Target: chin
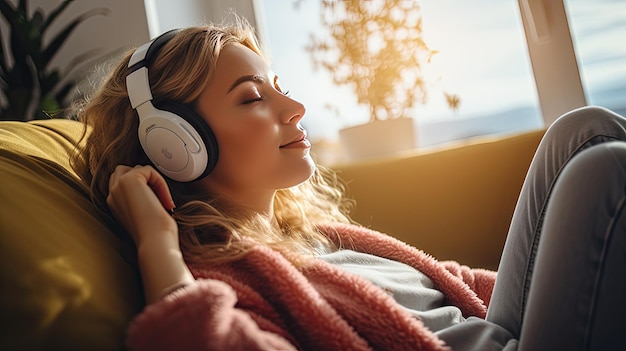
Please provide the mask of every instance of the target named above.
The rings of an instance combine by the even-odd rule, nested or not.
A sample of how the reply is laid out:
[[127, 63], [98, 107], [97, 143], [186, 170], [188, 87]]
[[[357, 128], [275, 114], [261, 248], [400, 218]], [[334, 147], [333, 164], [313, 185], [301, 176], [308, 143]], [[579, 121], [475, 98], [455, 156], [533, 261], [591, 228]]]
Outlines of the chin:
[[314, 174], [317, 167], [315, 163], [311, 157], [307, 155], [306, 157], [302, 159], [302, 163], [298, 165], [297, 170], [295, 167], [292, 171], [294, 175], [296, 182], [293, 186], [298, 185], [308, 180]]

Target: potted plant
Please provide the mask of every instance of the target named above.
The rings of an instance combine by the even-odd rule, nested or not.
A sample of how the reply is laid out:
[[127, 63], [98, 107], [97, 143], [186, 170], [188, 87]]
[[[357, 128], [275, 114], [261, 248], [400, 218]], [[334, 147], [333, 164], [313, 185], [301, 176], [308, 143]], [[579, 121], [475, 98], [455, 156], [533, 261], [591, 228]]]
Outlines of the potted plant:
[[413, 118], [407, 115], [408, 111], [416, 105], [425, 103], [427, 96], [426, 83], [422, 71], [423, 67], [436, 52], [430, 49], [423, 39], [421, 8], [417, 0], [408, 1], [398, 0], [381, 0], [369, 1], [349, 0], [343, 1], [321, 0], [321, 20], [330, 35], [321, 39], [313, 35], [307, 49], [313, 59], [314, 68], [327, 70], [337, 85], [349, 85], [353, 88], [358, 103], [369, 106], [369, 123], [340, 129], [340, 141], [350, 159], [359, 159], [413, 148], [417, 145]]
[[[49, 68], [50, 63], [70, 35], [80, 23], [90, 17], [100, 14], [107, 14], [108, 10], [99, 8], [85, 12], [68, 23], [52, 38], [45, 40], [50, 27], [71, 3], [72, 0], [63, 1], [46, 16], [41, 9], [36, 9], [31, 16], [26, 0], [21, 0], [15, 6], [6, 0], [0, 0], [0, 12], [7, 24], [9, 31], [8, 38], [0, 35], [0, 86], [2, 94], [0, 96], [0, 120], [25, 120], [49, 118], [51, 113], [58, 111], [64, 106], [67, 98], [76, 83], [68, 78], [69, 73], [88, 57], [94, 55], [93, 51], [87, 52], [78, 56], [69, 63], [63, 73], [57, 68]], [[10, 44], [4, 45], [3, 41], [8, 39]]]

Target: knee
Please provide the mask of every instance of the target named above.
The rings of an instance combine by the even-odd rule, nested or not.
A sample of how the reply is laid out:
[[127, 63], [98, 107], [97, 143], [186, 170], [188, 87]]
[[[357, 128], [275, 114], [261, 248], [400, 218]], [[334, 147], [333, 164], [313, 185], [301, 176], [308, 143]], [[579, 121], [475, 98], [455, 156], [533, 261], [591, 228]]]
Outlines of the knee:
[[549, 128], [549, 131], [554, 132], [585, 129], [594, 129], [603, 130], [615, 125], [621, 129], [626, 129], [626, 119], [612, 111], [606, 108], [598, 106], [586, 106], [568, 112], [559, 117]]
[[626, 182], [626, 142], [622, 141], [611, 141], [592, 146], [582, 151], [571, 160], [564, 168], [560, 177], [574, 183], [580, 192], [580, 187], [597, 189], [596, 188], [604, 186], [612, 186], [612, 190], [623, 189]]
[[[592, 146], [580, 152], [569, 161], [557, 179], [547, 205], [544, 226], [548, 231], [566, 228], [566, 232], [606, 233], [609, 228], [616, 229], [614, 219], [622, 217], [626, 195], [626, 142], [616, 141], [611, 141]], [[620, 219], [618, 230], [622, 233], [626, 232], [625, 221]]]
[[623, 117], [603, 107], [591, 106], [587, 106], [571, 111], [558, 118], [548, 129], [544, 137], [546, 143], [550, 144], [554, 142], [558, 144], [566, 143], [570, 146], [576, 148], [590, 141], [592, 145], [602, 141], [617, 140], [626, 140], [626, 118]]

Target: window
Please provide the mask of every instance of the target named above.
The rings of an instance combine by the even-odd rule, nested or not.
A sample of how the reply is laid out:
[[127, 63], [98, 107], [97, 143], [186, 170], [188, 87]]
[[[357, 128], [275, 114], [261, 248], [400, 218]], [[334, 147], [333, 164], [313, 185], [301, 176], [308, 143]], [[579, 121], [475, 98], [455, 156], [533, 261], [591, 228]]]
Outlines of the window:
[[[428, 146], [477, 135], [506, 133], [540, 128], [542, 124], [537, 105], [532, 75], [516, 0], [484, 0], [468, 2], [463, 0], [419, 0], [422, 7], [424, 35], [428, 45], [439, 52], [427, 68], [430, 85], [428, 103], [415, 108], [412, 114], [417, 121], [420, 146]], [[264, 1], [262, 7], [272, 60], [272, 65], [295, 98], [303, 102], [308, 110], [304, 122], [312, 138], [337, 139], [337, 129], [367, 121], [367, 109], [357, 105], [349, 87], [335, 87], [326, 71], [313, 71], [311, 59], [305, 49], [312, 33], [322, 34], [319, 15], [320, 1]], [[453, 111], [446, 104], [443, 92], [456, 93], [460, 98], [459, 110]]]
[[570, 28], [579, 65], [583, 85], [588, 103], [592, 105], [600, 105], [611, 109], [626, 116], [626, 47], [622, 43], [626, 35], [626, 2], [611, 0], [597, 0], [593, 1], [575, 0], [566, 0], [565, 2]]
[[[474, 1], [452, 0], [420, 0], [423, 10], [425, 39], [432, 48], [441, 51], [433, 59], [430, 69], [435, 78], [440, 79], [432, 89], [430, 102], [415, 114], [424, 120], [419, 132], [423, 145], [487, 134], [497, 134], [519, 132], [543, 127], [538, 105], [533, 78], [520, 17], [517, 0], [482, 0]], [[460, 96], [460, 107], [458, 112], [452, 113], [441, 97], [445, 90]]]
[[[587, 103], [605, 106], [622, 114], [626, 113], [626, 48], [621, 42], [626, 36], [626, 2], [613, 0], [567, 0], [563, 3], [550, 0], [418, 0], [422, 7], [424, 36], [428, 45], [439, 52], [426, 69], [431, 81], [428, 103], [415, 108], [412, 115], [417, 121], [420, 146], [430, 146], [478, 135], [515, 133], [544, 127], [564, 112]], [[284, 0], [261, 2], [269, 48], [274, 56], [273, 67], [296, 98], [304, 103], [308, 112], [304, 122], [313, 139], [337, 140], [338, 129], [367, 121], [366, 109], [357, 105], [349, 87], [335, 87], [326, 72], [313, 70], [311, 59], [304, 49], [312, 33], [323, 33], [319, 19], [320, 0]], [[455, 111], [448, 108], [443, 97], [444, 91], [460, 96], [459, 110]], [[547, 29], [548, 40], [536, 40], [537, 30]], [[580, 69], [580, 76], [571, 73], [571, 67]], [[570, 68], [561, 68], [566, 60]]]

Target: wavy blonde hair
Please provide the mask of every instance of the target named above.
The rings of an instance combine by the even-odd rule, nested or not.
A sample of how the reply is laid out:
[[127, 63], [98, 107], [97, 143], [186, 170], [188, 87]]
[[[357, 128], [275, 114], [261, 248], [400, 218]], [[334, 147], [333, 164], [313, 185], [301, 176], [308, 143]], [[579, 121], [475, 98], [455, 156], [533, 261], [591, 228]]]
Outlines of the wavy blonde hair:
[[[269, 223], [258, 215], [232, 205], [212, 196], [189, 191], [188, 185], [169, 181], [170, 190], [178, 206], [174, 216], [178, 224], [181, 249], [187, 261], [222, 262], [237, 259], [247, 252], [253, 242], [269, 245], [276, 249], [305, 254], [298, 257], [314, 253], [319, 246], [332, 246], [327, 238], [314, 225], [321, 222], [350, 222], [348, 215], [351, 202], [344, 197], [344, 186], [332, 171], [318, 166], [312, 177], [298, 186], [277, 190], [274, 202], [274, 224]], [[93, 202], [108, 212], [106, 202], [109, 177], [117, 165], [150, 164], [149, 160], [141, 148], [137, 137], [138, 117], [130, 105], [126, 87], [126, 77], [130, 73], [127, 67], [132, 51], [127, 53], [105, 78], [92, 97], [76, 105], [77, 116], [86, 126], [84, 145], [72, 160], [76, 171], [89, 187]], [[154, 100], [175, 100], [192, 106], [212, 78], [221, 49], [225, 46], [234, 43], [242, 44], [264, 57], [250, 24], [237, 17], [235, 25], [209, 25], [184, 29], [169, 41], [160, 51], [148, 72]]]

